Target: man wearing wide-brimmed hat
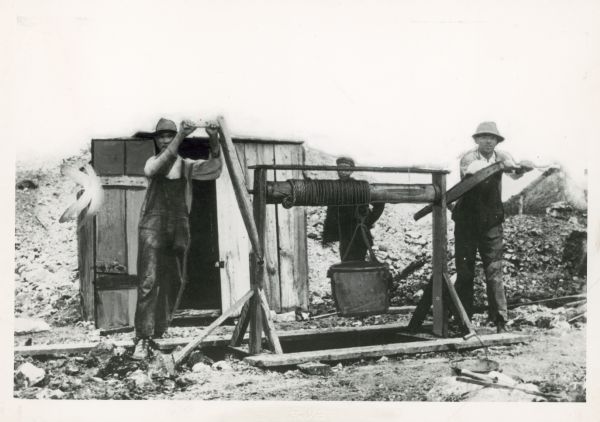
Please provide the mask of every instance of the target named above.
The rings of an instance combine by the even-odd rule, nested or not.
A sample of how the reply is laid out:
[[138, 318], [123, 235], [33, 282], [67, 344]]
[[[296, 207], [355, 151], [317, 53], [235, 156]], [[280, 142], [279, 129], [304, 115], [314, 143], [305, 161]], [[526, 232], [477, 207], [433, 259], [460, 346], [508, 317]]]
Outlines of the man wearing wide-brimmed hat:
[[[145, 198], [141, 210], [139, 226], [138, 268], [139, 284], [135, 319], [136, 345], [133, 355], [134, 359], [144, 359], [148, 356], [150, 344], [153, 338], [161, 337], [167, 328], [170, 314], [174, 305], [173, 285], [185, 278], [185, 261], [190, 240], [189, 213], [191, 205], [191, 180], [213, 180], [219, 177], [222, 167], [217, 128], [216, 124], [209, 124], [206, 129], [209, 136], [210, 156], [205, 160], [195, 160], [185, 159], [177, 154], [183, 140], [198, 127], [192, 122], [184, 119], [179, 130], [173, 121], [161, 118], [156, 126], [156, 130], [151, 134], [154, 140], [156, 154], [147, 160], [144, 170], [149, 182]], [[172, 268], [178, 270], [173, 274]]]
[[[457, 276], [455, 287], [469, 317], [473, 315], [473, 289], [476, 254], [479, 252], [483, 265], [486, 279], [489, 315], [489, 319], [496, 324], [498, 332], [506, 331], [505, 325], [508, 319], [507, 304], [503, 282], [502, 260], [503, 250], [503, 230], [504, 212], [501, 191], [502, 173], [498, 173], [475, 187], [459, 200], [453, 210], [453, 219], [455, 223], [455, 257]], [[483, 122], [478, 126], [473, 138], [477, 146], [463, 155], [460, 161], [460, 173], [461, 179], [468, 177], [479, 170], [499, 161], [506, 165], [505, 171], [513, 178], [520, 178], [524, 172], [532, 170], [533, 166], [529, 161], [523, 161], [517, 164], [508, 153], [496, 150], [496, 146], [505, 139], [498, 130], [495, 122]]]

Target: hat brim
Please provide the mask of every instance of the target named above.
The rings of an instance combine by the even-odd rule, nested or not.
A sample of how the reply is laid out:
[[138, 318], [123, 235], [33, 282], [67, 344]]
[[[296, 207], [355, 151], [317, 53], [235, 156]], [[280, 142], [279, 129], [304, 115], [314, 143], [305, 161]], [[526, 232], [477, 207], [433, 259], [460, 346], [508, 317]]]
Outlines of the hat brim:
[[480, 136], [489, 135], [493, 136], [498, 139], [498, 142], [500, 142], [504, 141], [505, 138], [497, 134], [489, 132], [481, 132], [479, 133], [475, 133], [475, 134], [471, 136], [475, 139]]

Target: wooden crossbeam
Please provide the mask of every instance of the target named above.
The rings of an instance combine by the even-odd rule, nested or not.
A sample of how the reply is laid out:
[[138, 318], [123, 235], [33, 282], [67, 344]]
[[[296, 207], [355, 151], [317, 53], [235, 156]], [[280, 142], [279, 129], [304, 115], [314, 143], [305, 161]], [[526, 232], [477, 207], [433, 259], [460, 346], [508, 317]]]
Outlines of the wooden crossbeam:
[[[400, 173], [431, 174], [447, 174], [451, 172], [445, 169], [407, 166], [409, 167], [386, 167], [364, 166], [356, 166], [351, 168], [352, 171], [375, 172]], [[275, 164], [277, 165], [261, 164], [248, 166], [249, 169], [285, 170], [295, 170], [318, 171], [329, 171], [348, 170], [348, 167], [338, 166], [314, 165]]]

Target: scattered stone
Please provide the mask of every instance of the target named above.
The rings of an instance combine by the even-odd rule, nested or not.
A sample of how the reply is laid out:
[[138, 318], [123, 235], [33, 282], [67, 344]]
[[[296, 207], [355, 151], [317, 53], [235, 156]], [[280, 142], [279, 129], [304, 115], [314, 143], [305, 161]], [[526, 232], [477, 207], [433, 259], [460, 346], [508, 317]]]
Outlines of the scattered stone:
[[211, 366], [207, 365], [208, 364], [201, 362], [197, 362], [192, 368], [192, 372], [197, 373], [210, 372]]
[[76, 365], [72, 363], [69, 363], [65, 368], [65, 373], [68, 375], [76, 375], [80, 373], [80, 368]]
[[114, 348], [113, 353], [114, 356], [119, 356], [123, 355], [127, 353], [127, 350], [122, 346], [118, 346]]
[[463, 401], [465, 397], [474, 392], [481, 390], [483, 386], [458, 381], [454, 376], [440, 378], [426, 394], [426, 400], [436, 402], [459, 401]]
[[19, 384], [22, 384], [26, 387], [34, 386], [41, 382], [45, 377], [46, 374], [44, 369], [38, 367], [28, 362], [19, 366], [16, 373], [15, 377], [22, 380], [24, 382], [15, 382]]
[[66, 394], [62, 391], [58, 389], [42, 389], [41, 391], [36, 394], [36, 398], [39, 399], [62, 399], [64, 398]]
[[295, 311], [291, 311], [285, 313], [277, 314], [275, 319], [273, 320], [276, 322], [291, 322], [296, 321], [296, 313]]
[[193, 367], [199, 362], [203, 363], [207, 365], [212, 365], [215, 361], [209, 357], [205, 355], [201, 352], [201, 351], [197, 350], [192, 352], [188, 358], [188, 365], [189, 367]]
[[38, 183], [32, 180], [28, 179], [24, 179], [16, 183], [16, 188], [20, 190], [29, 189], [37, 189], [38, 187]]
[[44, 321], [39, 319], [15, 318], [14, 329], [15, 334], [19, 335], [39, 332], [50, 331], [51, 329], [50, 325]]
[[221, 360], [223, 361], [219, 361], [215, 362], [212, 366], [212, 369], [216, 370], [225, 371], [229, 371], [233, 370], [233, 369], [229, 363], [225, 361]]
[[332, 369], [329, 365], [319, 362], [307, 362], [309, 363], [298, 364], [297, 366], [300, 371], [306, 374], [311, 375], [315, 375], [324, 376], [332, 374]]
[[130, 374], [127, 378], [127, 381], [132, 387], [140, 389], [146, 389], [150, 388], [154, 386], [153, 382], [146, 372], [139, 369]]
[[381, 358], [377, 360], [377, 363], [384, 363], [389, 361], [389, 358], [386, 356], [382, 356]]

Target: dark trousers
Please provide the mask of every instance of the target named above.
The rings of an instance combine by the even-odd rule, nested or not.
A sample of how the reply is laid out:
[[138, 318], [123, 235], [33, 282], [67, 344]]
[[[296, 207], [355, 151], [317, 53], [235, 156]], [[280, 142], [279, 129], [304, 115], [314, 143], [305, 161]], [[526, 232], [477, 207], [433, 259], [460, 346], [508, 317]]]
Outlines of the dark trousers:
[[139, 229], [138, 272], [139, 282], [137, 304], [135, 318], [135, 329], [137, 338], [160, 337], [167, 329], [170, 315], [180, 283], [180, 273], [183, 269], [183, 265], [190, 238], [188, 219], [180, 218], [165, 222], [164, 218], [157, 218], [155, 228], [150, 228], [154, 224], [149, 224]]
[[470, 319], [473, 314], [474, 280], [476, 253], [479, 252], [483, 265], [486, 280], [489, 315], [490, 321], [497, 322], [499, 316], [507, 322], [507, 304], [503, 282], [502, 260], [503, 250], [503, 229], [501, 224], [481, 231], [476, 225], [469, 222], [457, 222], [455, 226], [455, 258], [457, 274], [455, 288], [462, 303]]

